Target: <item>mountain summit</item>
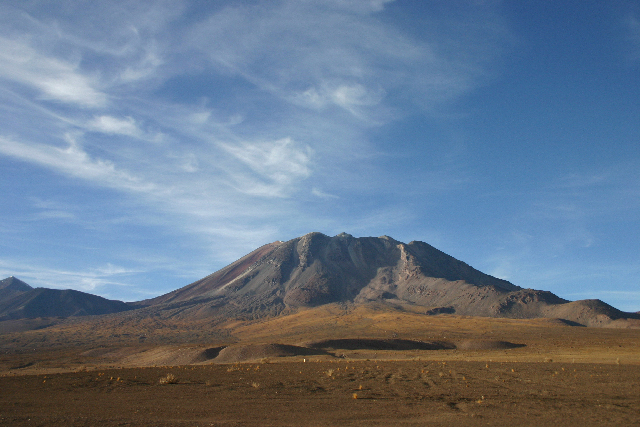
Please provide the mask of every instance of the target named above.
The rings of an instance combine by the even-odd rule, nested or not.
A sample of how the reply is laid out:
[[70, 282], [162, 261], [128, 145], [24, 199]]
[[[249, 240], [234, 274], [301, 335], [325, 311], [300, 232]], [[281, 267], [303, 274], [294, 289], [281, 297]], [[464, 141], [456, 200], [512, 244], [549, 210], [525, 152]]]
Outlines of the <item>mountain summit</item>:
[[507, 281], [485, 274], [423, 242], [415, 241], [405, 244], [387, 236], [357, 238], [345, 233], [332, 237], [316, 232], [285, 242], [275, 242], [261, 247], [215, 273], [175, 291], [140, 303], [175, 312], [180, 317], [204, 317], [214, 315], [259, 317], [289, 310], [331, 303], [361, 304], [382, 303], [427, 314], [455, 314], [477, 316], [521, 318], [556, 317], [586, 325], [601, 326], [628, 315], [598, 300], [569, 302], [549, 292], [521, 288]]
[[0, 280], [0, 298], [6, 298], [20, 293], [29, 291], [33, 289], [30, 285], [18, 279], [13, 276]]

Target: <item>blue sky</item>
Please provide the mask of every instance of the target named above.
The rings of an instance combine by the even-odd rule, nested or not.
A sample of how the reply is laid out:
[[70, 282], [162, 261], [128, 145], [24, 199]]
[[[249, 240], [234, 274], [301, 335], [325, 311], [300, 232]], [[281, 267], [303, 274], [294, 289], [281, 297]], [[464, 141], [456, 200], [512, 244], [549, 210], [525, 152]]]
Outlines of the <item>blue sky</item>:
[[524, 287], [548, 290], [568, 299], [598, 298], [627, 311], [640, 311], [640, 5], [637, 1], [429, 1], [407, 0], [136, 1], [48, 2], [19, 0], [0, 3], [0, 277], [14, 275], [34, 286], [76, 289], [115, 299], [139, 300], [171, 291], [213, 272], [263, 244], [319, 231], [332, 236], [344, 231], [358, 237], [388, 235], [400, 241], [422, 240], [481, 270]]

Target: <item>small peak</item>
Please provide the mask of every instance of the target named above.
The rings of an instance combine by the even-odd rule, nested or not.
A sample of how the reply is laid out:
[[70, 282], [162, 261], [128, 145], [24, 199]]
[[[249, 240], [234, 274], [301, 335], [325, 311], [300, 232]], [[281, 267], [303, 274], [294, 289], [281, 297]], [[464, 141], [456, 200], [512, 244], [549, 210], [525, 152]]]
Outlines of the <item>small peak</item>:
[[343, 232], [339, 234], [335, 237], [340, 238], [353, 238], [353, 236], [345, 232]]
[[25, 291], [33, 289], [30, 285], [13, 276], [10, 276], [0, 281], [0, 289], [9, 289], [21, 291]]

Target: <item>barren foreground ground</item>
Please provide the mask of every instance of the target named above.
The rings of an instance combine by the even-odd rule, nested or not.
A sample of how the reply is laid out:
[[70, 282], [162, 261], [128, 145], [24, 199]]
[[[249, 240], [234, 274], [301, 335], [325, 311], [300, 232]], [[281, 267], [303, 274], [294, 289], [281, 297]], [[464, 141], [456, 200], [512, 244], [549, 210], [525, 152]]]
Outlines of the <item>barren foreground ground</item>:
[[[607, 364], [432, 361], [309, 361], [305, 362], [256, 363], [100, 370], [85, 372], [1, 377], [0, 425], [15, 426], [303, 426], [337, 425], [345, 426], [440, 425], [556, 425], [616, 425], [625, 426], [640, 425], [640, 366]], [[174, 384], [162, 384], [167, 378]]]
[[[98, 318], [92, 323], [70, 323], [40, 330], [0, 335], [0, 425], [13, 426], [434, 426], [640, 426], [640, 329], [583, 328], [546, 320], [521, 320], [433, 316], [361, 309], [346, 311], [333, 307], [307, 311], [294, 315], [257, 321], [220, 323], [214, 326], [159, 319], [145, 332], [146, 340], [139, 339], [142, 323], [116, 323], [120, 318]], [[436, 350], [363, 348], [353, 344], [374, 343], [378, 340], [402, 339], [456, 344]], [[333, 339], [334, 346], [310, 355], [311, 341]], [[224, 346], [248, 348], [252, 351], [227, 352], [226, 356], [239, 359], [218, 358]], [[291, 357], [277, 357], [292, 348], [305, 350]], [[516, 347], [492, 345], [501, 342], [520, 344]]]

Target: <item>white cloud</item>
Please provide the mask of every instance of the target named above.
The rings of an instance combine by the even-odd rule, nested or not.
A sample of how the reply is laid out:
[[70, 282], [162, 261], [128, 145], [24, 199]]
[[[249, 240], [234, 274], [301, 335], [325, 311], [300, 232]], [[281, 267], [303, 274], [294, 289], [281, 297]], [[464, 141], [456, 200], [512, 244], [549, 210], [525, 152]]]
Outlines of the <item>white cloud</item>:
[[97, 79], [93, 76], [81, 73], [78, 65], [61, 59], [41, 54], [22, 40], [0, 37], [0, 77], [6, 81], [15, 82], [40, 91], [40, 98], [47, 100], [51, 100], [93, 108], [105, 106], [108, 99], [106, 95], [97, 88]]
[[[77, 144], [72, 144], [65, 150], [44, 144], [16, 142], [36, 139], [6, 138], [3, 151], [12, 155], [88, 181], [126, 190], [155, 192], [164, 187], [179, 191], [189, 186], [173, 173], [178, 170], [191, 173], [190, 179], [206, 182], [201, 187], [219, 187], [215, 192], [238, 190], [241, 194], [283, 197], [293, 194], [313, 171], [317, 175], [323, 162], [338, 161], [347, 165], [352, 157], [369, 150], [361, 129], [393, 118], [387, 97], [391, 93], [403, 90], [423, 102], [425, 91], [439, 99], [442, 89], [432, 90], [434, 85], [454, 94], [466, 87], [477, 67], [450, 68], [453, 63], [447, 55], [436, 53], [431, 43], [418, 42], [401, 31], [376, 19], [374, 13], [382, 11], [387, 1], [351, 1], [332, 0], [324, 2], [307, 1], [259, 2], [255, 5], [229, 4], [220, 8], [212, 8], [211, 17], [199, 20], [195, 30], [179, 26], [169, 31], [171, 18], [184, 9], [184, 5], [172, 6], [111, 7], [106, 4], [94, 6], [119, 19], [99, 24], [98, 32], [115, 34], [113, 43], [107, 38], [82, 38], [80, 30], [86, 23], [60, 21], [59, 42], [80, 59], [84, 54], [100, 56], [92, 74], [79, 70], [78, 63], [28, 48], [38, 58], [56, 61], [81, 77], [103, 76], [103, 83], [89, 79], [90, 87], [102, 87], [103, 102], [99, 112], [88, 121], [80, 111], [63, 113], [72, 116], [64, 126], [108, 134], [153, 140], [156, 136], [145, 130], [154, 123], [173, 140], [162, 148], [151, 151], [131, 146], [117, 137], [110, 140], [108, 159], [89, 154]], [[205, 73], [217, 75], [222, 63], [225, 78], [231, 71], [267, 92], [261, 100], [270, 104], [259, 119], [247, 107], [266, 92], [252, 91], [252, 95], [223, 100], [225, 105], [217, 105], [218, 100], [204, 97], [195, 104], [174, 105], [169, 101], [148, 97], [141, 102], [137, 99], [150, 95], [135, 85], [130, 98], [125, 84], [148, 78], [158, 84], [172, 75], [179, 80], [195, 69], [180, 56], [183, 51], [205, 54], [219, 69], [213, 70], [196, 55], [192, 61]], [[300, 109], [300, 104], [312, 109], [326, 109], [318, 114]], [[363, 185], [370, 185], [366, 177], [354, 176]], [[89, 148], [94, 144], [89, 133], [84, 136]], [[354, 123], [345, 118], [344, 110], [357, 119]], [[55, 26], [41, 24], [49, 35]], [[154, 71], [163, 67], [159, 80]], [[8, 148], [8, 141], [21, 147]], [[135, 158], [146, 160], [134, 166]], [[348, 185], [358, 187], [356, 180]], [[458, 80], [465, 83], [456, 88]]]
[[291, 186], [298, 181], [308, 178], [311, 173], [310, 165], [311, 149], [306, 146], [299, 146], [290, 138], [284, 138], [276, 141], [246, 142], [238, 144], [220, 143], [220, 147], [235, 157], [247, 166], [260, 177], [263, 182], [243, 183], [244, 191], [251, 193], [266, 195], [283, 196], [287, 194]]
[[296, 94], [292, 97], [292, 101], [300, 104], [306, 106], [316, 109], [322, 108], [327, 105], [328, 101], [327, 97], [319, 93], [316, 88], [312, 87], [301, 93]]
[[180, 166], [185, 172], [192, 173], [196, 172], [200, 169], [198, 160], [196, 154], [190, 153], [183, 156], [181, 160], [182, 160]]
[[120, 75], [120, 80], [125, 83], [130, 83], [151, 77], [163, 63], [155, 47], [145, 53], [140, 61], [136, 63], [135, 62], [127, 65]]
[[147, 129], [142, 129], [138, 122], [133, 117], [129, 116], [124, 118], [120, 118], [109, 115], [95, 116], [85, 124], [78, 126], [87, 129], [85, 130], [100, 132], [105, 134], [126, 136], [149, 142], [160, 143], [166, 141], [166, 135], [159, 131], [154, 132]]
[[326, 83], [319, 88], [312, 87], [300, 93], [294, 93], [291, 99], [293, 103], [303, 106], [315, 109], [322, 109], [330, 105], [336, 105], [351, 113], [354, 117], [367, 119], [367, 107], [376, 107], [384, 100], [384, 90], [381, 88], [368, 88], [360, 84], [340, 84], [333, 86]]
[[378, 104], [382, 101], [384, 94], [383, 90], [372, 91], [359, 84], [353, 85], [341, 85], [334, 90], [331, 97], [335, 103], [356, 116], [361, 116], [360, 109], [363, 107], [374, 106]]
[[[359, 118], [370, 118], [376, 123], [389, 116], [389, 106], [383, 103], [391, 95], [410, 99], [414, 104], [430, 108], [440, 102], [450, 100], [465, 92], [487, 74], [486, 63], [500, 51], [497, 33], [502, 31], [499, 22], [483, 25], [483, 19], [498, 21], [479, 7], [477, 16], [452, 18], [448, 25], [438, 25], [442, 31], [429, 33], [431, 40], [419, 41], [409, 36], [399, 28], [384, 24], [368, 13], [354, 14], [357, 9], [372, 12], [381, 9], [385, 2], [353, 2], [347, 1], [303, 2], [297, 1], [261, 2], [255, 5], [229, 6], [200, 23], [189, 37], [189, 46], [206, 53], [215, 66], [238, 75], [264, 90], [292, 103], [318, 109], [332, 104], [348, 111]], [[469, 29], [470, 35], [458, 30], [462, 23]]]
[[325, 199], [338, 199], [341, 197], [331, 194], [327, 193], [315, 187], [311, 189], [311, 193], [315, 196]]
[[101, 116], [97, 116], [91, 121], [88, 124], [90, 129], [109, 134], [117, 134], [135, 137], [139, 137], [143, 134], [132, 117], [127, 117], [124, 119], [118, 119], [118, 118], [106, 115]]
[[111, 162], [99, 159], [94, 160], [84, 151], [72, 136], [68, 135], [68, 145], [65, 149], [41, 144], [18, 142], [8, 138], [0, 136], [0, 153], [39, 165], [70, 176], [93, 182], [99, 185], [131, 191], [150, 192], [157, 188], [154, 184], [146, 182], [125, 171], [121, 171]]

